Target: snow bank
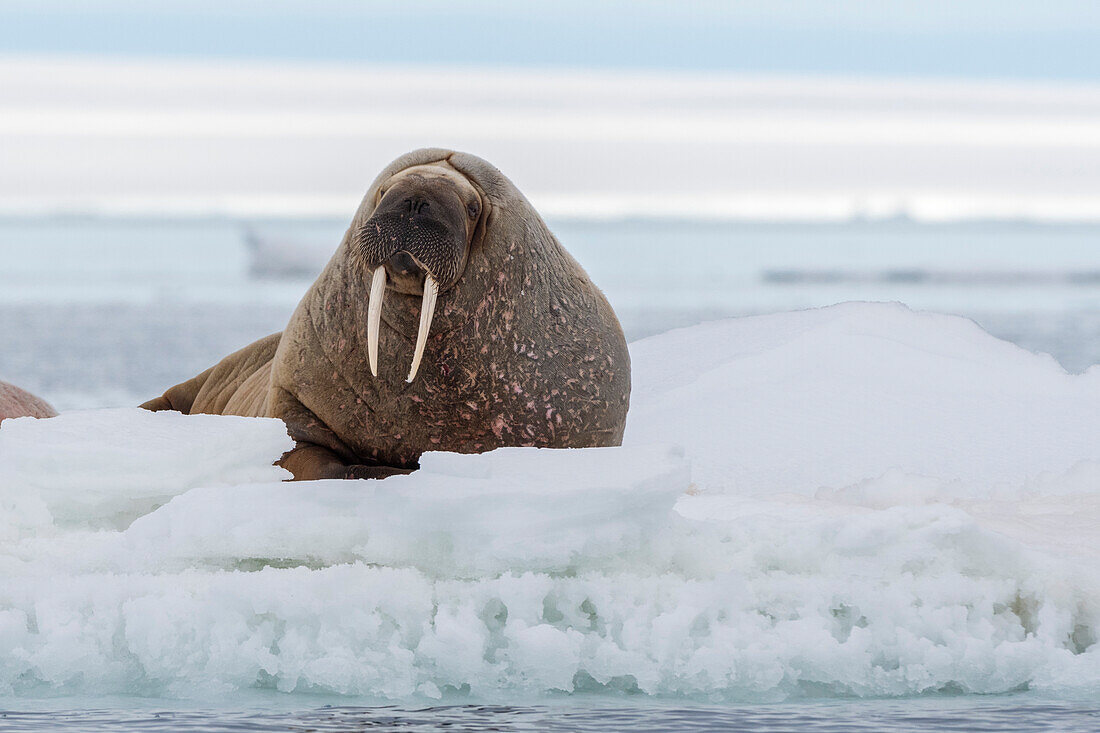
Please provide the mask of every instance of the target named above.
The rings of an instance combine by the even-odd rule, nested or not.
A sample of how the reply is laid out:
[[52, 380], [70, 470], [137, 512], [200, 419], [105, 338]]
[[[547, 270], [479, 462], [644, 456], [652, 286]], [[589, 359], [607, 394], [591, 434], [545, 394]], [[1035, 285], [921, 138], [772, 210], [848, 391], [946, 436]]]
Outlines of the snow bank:
[[244, 483], [281, 480], [290, 474], [270, 462], [294, 445], [280, 420], [199, 415], [184, 419], [177, 413], [155, 413], [134, 408], [67, 413], [47, 422], [28, 418], [5, 421], [0, 438], [0, 502], [40, 507], [37, 517], [85, 524], [126, 523], [174, 496], [199, 486], [230, 486]]
[[714, 323], [649, 339], [633, 346], [636, 387], [626, 445], [620, 449], [573, 451], [506, 450], [480, 456], [427, 455], [418, 473], [381, 482], [280, 483], [269, 463], [286, 448], [285, 432], [270, 422], [112, 411], [6, 424], [0, 432], [4, 513], [0, 518], [0, 695], [63, 691], [198, 695], [257, 687], [397, 699], [509, 699], [558, 691], [627, 691], [715, 700], [773, 700], [805, 695], [903, 695], [935, 690], [996, 693], [1024, 687], [1094, 697], [1100, 690], [1100, 432], [1090, 421], [1100, 403], [1098, 373], [1068, 376], [1052, 361], [993, 339], [965, 320], [877, 304], [850, 304], [827, 309]]
[[745, 493], [813, 492], [820, 487], [844, 487], [895, 470], [936, 479], [965, 493], [1013, 489], [1045, 472], [1064, 473], [1081, 460], [1100, 461], [1100, 368], [1081, 375], [1068, 375], [1051, 356], [1030, 353], [993, 337], [968, 319], [933, 313], [916, 313], [899, 304], [848, 303], [828, 308], [715, 322], [643, 340], [632, 345], [634, 391], [626, 444], [640, 445], [657, 439], [684, 445], [695, 465], [695, 479], [710, 491]]

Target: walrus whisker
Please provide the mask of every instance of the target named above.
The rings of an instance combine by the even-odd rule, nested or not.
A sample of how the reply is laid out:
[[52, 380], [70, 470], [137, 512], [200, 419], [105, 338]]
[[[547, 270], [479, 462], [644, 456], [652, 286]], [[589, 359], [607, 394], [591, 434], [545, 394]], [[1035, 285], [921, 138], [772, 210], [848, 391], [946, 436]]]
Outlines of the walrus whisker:
[[377, 377], [378, 373], [377, 366], [377, 359], [381, 313], [383, 298], [386, 287], [386, 271], [384, 266], [380, 265], [375, 268], [370, 293], [368, 311], [368, 354], [370, 368], [373, 376]]
[[438, 285], [429, 273], [425, 278], [419, 328], [412, 364], [406, 382], [412, 383], [417, 373], [423, 354], [434, 313], [438, 291]]

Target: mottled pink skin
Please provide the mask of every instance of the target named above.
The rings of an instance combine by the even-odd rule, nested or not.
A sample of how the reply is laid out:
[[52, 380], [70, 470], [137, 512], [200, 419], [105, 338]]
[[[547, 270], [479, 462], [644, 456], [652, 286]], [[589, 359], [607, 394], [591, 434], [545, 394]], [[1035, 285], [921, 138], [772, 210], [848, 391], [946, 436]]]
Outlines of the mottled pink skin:
[[0, 381], [0, 421], [11, 418], [28, 416], [38, 418], [52, 417], [58, 415], [53, 407], [43, 400], [17, 387], [6, 382]]

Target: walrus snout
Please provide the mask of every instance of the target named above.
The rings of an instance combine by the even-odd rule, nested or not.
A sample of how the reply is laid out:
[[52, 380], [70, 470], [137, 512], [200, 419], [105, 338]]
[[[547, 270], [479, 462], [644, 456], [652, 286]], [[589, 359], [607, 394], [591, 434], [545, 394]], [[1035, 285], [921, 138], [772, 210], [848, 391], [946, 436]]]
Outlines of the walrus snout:
[[[481, 196], [466, 177], [444, 164], [414, 166], [397, 173], [379, 187], [373, 211], [359, 229], [358, 250], [365, 265], [371, 269], [385, 264], [393, 291], [411, 295], [421, 295], [423, 275], [431, 276], [443, 292], [456, 284], [465, 267], [472, 239], [483, 209]], [[410, 267], [411, 262], [419, 265], [420, 272]]]
[[395, 283], [395, 289], [406, 293], [421, 292], [426, 271], [407, 251], [400, 250], [389, 257], [380, 265], [385, 268], [391, 281]]
[[404, 199], [399, 198], [392, 206], [380, 207], [363, 225], [359, 240], [360, 256], [369, 268], [385, 266], [392, 279], [391, 286], [395, 291], [411, 295], [420, 294], [423, 274], [431, 275], [443, 290], [457, 283], [465, 264], [467, 255], [468, 235], [463, 221], [454, 221], [455, 215], [443, 216], [446, 212], [443, 206], [429, 204], [423, 213], [406, 213]]

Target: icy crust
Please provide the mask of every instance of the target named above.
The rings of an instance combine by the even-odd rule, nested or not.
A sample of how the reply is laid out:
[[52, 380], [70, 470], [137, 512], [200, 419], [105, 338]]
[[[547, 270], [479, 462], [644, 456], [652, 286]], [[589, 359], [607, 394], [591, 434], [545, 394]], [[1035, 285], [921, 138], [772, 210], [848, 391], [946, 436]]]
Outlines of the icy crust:
[[394, 567], [414, 567], [433, 577], [475, 577], [531, 568], [546, 573], [569, 573], [645, 553], [649, 540], [669, 522], [676, 500], [689, 485], [689, 472], [679, 449], [645, 448], [572, 451], [502, 449], [489, 456], [427, 454], [418, 473], [380, 482], [318, 481], [303, 492], [301, 485], [289, 483], [192, 490], [156, 512], [137, 521], [123, 534], [127, 547], [141, 550], [156, 568], [164, 562], [234, 564], [241, 558], [275, 558], [279, 562], [319, 566], [358, 561]]
[[[1095, 578], [984, 530], [961, 510], [938, 506], [857, 512], [806, 512], [793, 518], [758, 515], [738, 521], [686, 523], [662, 528], [638, 555], [592, 559], [596, 569], [554, 573], [528, 561], [507, 572], [462, 577], [419, 568], [435, 551], [409, 547], [400, 566], [378, 566], [366, 559], [316, 568], [271, 561], [258, 572], [218, 570], [199, 558], [187, 570], [125, 571], [43, 567], [43, 562], [10, 569], [0, 596], [0, 672], [8, 689], [17, 694], [72, 690], [201, 696], [260, 686], [300, 692], [333, 692], [383, 698], [505, 699], [517, 694], [606, 689], [718, 699], [779, 699], [806, 694], [902, 695], [930, 691], [1001, 692], [1026, 686], [1061, 693], [1094, 694], [1100, 684]], [[535, 549], [557, 540], [535, 530], [528, 539]], [[95, 542], [87, 542], [84, 552], [114, 554]]]
[[6, 515], [0, 521], [0, 539], [18, 528], [34, 528], [53, 523], [95, 525], [114, 524], [123, 526], [175, 495], [200, 486], [230, 486], [249, 482], [278, 481], [290, 474], [270, 463], [293, 445], [280, 420], [199, 415], [184, 417], [176, 413], [155, 413], [135, 408], [71, 412], [45, 422], [28, 417], [4, 421], [0, 435], [0, 507]]
[[993, 339], [963, 319], [914, 313], [891, 305], [853, 304], [828, 309], [710, 324], [634, 344], [635, 398], [625, 447], [579, 451], [504, 450], [480, 456], [426, 455], [419, 473], [380, 482], [283, 483], [270, 462], [288, 447], [284, 429], [272, 421], [112, 411], [6, 423], [0, 431], [0, 695], [115, 693], [204, 696], [253, 688], [360, 695], [375, 699], [515, 700], [519, 696], [596, 691], [728, 700], [775, 700], [808, 695], [905, 695], [937, 690], [994, 693], [1025, 688], [1094, 698], [1100, 691], [1100, 431], [1085, 418], [1100, 405], [1098, 375], [1067, 375], [1055, 363]]

